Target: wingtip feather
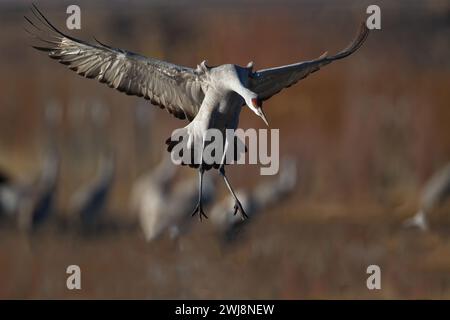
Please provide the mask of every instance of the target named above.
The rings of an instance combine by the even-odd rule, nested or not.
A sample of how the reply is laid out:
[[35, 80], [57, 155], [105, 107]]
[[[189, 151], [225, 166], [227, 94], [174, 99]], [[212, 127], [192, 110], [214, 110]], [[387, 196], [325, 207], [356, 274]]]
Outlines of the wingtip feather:
[[49, 52], [53, 50], [53, 49], [46, 47], [34, 46], [30, 46], [33, 48], [37, 50], [45, 52]]
[[330, 57], [326, 59], [332, 60], [336, 60], [344, 58], [350, 55], [359, 49], [363, 44], [367, 38], [369, 34], [370, 30], [367, 26], [365, 22], [362, 22], [358, 31], [357, 35], [351, 43], [343, 50], [337, 54], [331, 57]]

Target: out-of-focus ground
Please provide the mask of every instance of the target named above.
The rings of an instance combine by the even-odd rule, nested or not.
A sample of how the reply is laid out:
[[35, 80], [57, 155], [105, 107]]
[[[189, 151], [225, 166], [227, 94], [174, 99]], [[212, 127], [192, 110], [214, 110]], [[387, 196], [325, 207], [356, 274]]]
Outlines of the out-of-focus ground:
[[[57, 101], [63, 107], [63, 121], [55, 136], [62, 154], [62, 168], [58, 188], [58, 216], [69, 219], [66, 207], [71, 193], [94, 173], [98, 154], [98, 140], [91, 137], [95, 132], [82, 122], [75, 126], [69, 120], [75, 106], [101, 101], [111, 107], [111, 118], [104, 139], [109, 140], [117, 153], [117, 174], [106, 217], [114, 226], [87, 236], [51, 223], [32, 234], [19, 232], [8, 224], [0, 224], [0, 298], [450, 298], [450, 212], [448, 204], [432, 215], [432, 232], [422, 233], [401, 228], [401, 221], [416, 212], [421, 186], [432, 173], [450, 160], [450, 6], [448, 1], [379, 1], [382, 11], [382, 30], [372, 33], [364, 46], [354, 56], [326, 67], [265, 103], [265, 111], [272, 128], [280, 128], [280, 155], [293, 155], [297, 160], [299, 181], [296, 191], [281, 204], [256, 218], [232, 244], [226, 245], [219, 241], [209, 221], [195, 222], [191, 231], [175, 242], [166, 237], [147, 244], [127, 207], [130, 189], [137, 176], [153, 167], [164, 150], [164, 141], [174, 129], [186, 124], [157, 108], [144, 116], [154, 120], [143, 134], [136, 129], [135, 110], [140, 98], [126, 96], [93, 81], [81, 78], [30, 47], [31, 41], [23, 30], [23, 15], [29, 13], [27, 1], [2, 2], [0, 12], [0, 167], [23, 179], [35, 176], [46, 143], [42, 115], [47, 100]], [[256, 69], [291, 63], [340, 50], [352, 39], [370, 1], [217, 1], [205, 2], [103, 1], [82, 1], [82, 30], [67, 32], [86, 41], [94, 36], [109, 44], [183, 65], [194, 66], [206, 58], [209, 64], [235, 63], [243, 65], [253, 59]], [[231, 166], [228, 171], [235, 186], [250, 188], [270, 178], [259, 175], [258, 165]], [[39, 1], [38, 5], [57, 26], [64, 28], [68, 2]], [[78, 264], [82, 271], [82, 291], [66, 290], [66, 266]], [[382, 290], [369, 291], [366, 287], [366, 267], [372, 264], [380, 265], [382, 272]], [[248, 110], [242, 111], [240, 126], [264, 128], [263, 122]], [[182, 174], [194, 174], [187, 167]]]

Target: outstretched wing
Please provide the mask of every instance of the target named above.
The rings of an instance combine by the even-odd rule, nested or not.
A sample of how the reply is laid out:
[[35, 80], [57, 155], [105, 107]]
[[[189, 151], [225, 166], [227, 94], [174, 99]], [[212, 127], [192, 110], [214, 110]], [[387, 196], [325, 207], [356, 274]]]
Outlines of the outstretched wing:
[[177, 118], [192, 120], [198, 112], [204, 97], [199, 77], [193, 69], [142, 56], [138, 54], [105, 45], [96, 40], [99, 44], [93, 45], [64, 34], [51, 24], [43, 14], [33, 4], [32, 11], [36, 19], [37, 24], [28, 18], [24, 18], [35, 28], [33, 32], [29, 32], [36, 38], [47, 45], [43, 46], [34, 46], [34, 48], [48, 53], [49, 57], [67, 65], [70, 69], [87, 78], [94, 78], [116, 89], [129, 95], [134, 95], [148, 99], [154, 104], [166, 109]]
[[310, 74], [318, 70], [323, 66], [328, 64], [336, 60], [344, 58], [350, 55], [360, 47], [366, 39], [369, 33], [369, 30], [364, 22], [361, 27], [357, 36], [351, 44], [347, 48], [335, 55], [328, 57], [326, 52], [317, 59], [279, 67], [261, 70], [255, 72], [251, 75], [250, 84], [250, 90], [258, 94], [259, 98], [262, 100], [266, 100], [279, 92], [283, 89], [289, 87], [308, 76]]

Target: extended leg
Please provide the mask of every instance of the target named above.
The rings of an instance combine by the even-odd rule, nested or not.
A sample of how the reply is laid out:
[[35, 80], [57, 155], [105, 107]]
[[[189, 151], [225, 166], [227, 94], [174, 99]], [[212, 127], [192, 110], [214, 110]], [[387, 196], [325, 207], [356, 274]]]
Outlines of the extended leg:
[[240, 211], [243, 219], [247, 219], [248, 217], [243, 208], [241, 203], [237, 197], [233, 189], [226, 176], [225, 172], [224, 165], [222, 164], [219, 169], [219, 172], [220, 174], [223, 178], [228, 189], [232, 195], [235, 201], [234, 212], [235, 215], [238, 212], [236, 211]]
[[201, 221], [203, 217], [208, 218], [204, 212], [202, 206], [202, 186], [204, 170], [202, 165], [200, 165], [199, 170], [199, 196], [197, 204], [192, 213], [192, 217], [193, 216], [198, 213], [199, 214], [199, 218]]
[[247, 219], [248, 217], [243, 208], [233, 189], [226, 176], [224, 167], [226, 160], [226, 156], [229, 145], [229, 140], [227, 136], [225, 140], [224, 151], [222, 156], [221, 163], [219, 169], [219, 173], [223, 178], [228, 189], [232, 195], [235, 201], [234, 210], [234, 215], [236, 215], [238, 210], [239, 212], [240, 210], [243, 219]]

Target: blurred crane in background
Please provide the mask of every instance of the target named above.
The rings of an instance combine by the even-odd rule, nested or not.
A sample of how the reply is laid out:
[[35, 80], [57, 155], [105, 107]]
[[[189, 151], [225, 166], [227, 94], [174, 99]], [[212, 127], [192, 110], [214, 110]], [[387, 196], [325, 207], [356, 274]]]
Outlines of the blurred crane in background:
[[0, 171], [0, 218], [9, 213], [9, 211], [7, 207], [7, 196], [8, 188], [11, 183], [11, 175], [4, 170], [2, 168]]
[[74, 194], [71, 198], [70, 204], [71, 212], [75, 213], [80, 220], [83, 227], [88, 227], [96, 223], [103, 213], [105, 209], [110, 191], [112, 187], [115, 169], [115, 162], [113, 154], [110, 152], [100, 156], [97, 172], [94, 178], [79, 189]]
[[44, 140], [44, 155], [41, 169], [35, 182], [30, 185], [23, 185], [16, 188], [15, 196], [18, 206], [16, 209], [19, 229], [23, 230], [30, 231], [35, 229], [47, 221], [54, 211], [55, 206], [57, 186], [60, 167], [60, 157], [58, 147], [58, 132], [57, 130], [61, 123], [62, 115], [62, 110], [61, 105], [52, 101], [48, 101], [45, 107], [44, 114], [45, 135]]
[[93, 179], [82, 186], [73, 194], [70, 200], [70, 211], [74, 213], [80, 220], [83, 228], [88, 228], [93, 226], [99, 219], [103, 213], [107, 204], [108, 198], [113, 184], [115, 172], [115, 155], [106, 133], [106, 124], [110, 117], [109, 110], [103, 103], [96, 103], [89, 109], [90, 121], [94, 128], [94, 139], [96, 146], [100, 151], [100, 156], [96, 174]]
[[421, 230], [424, 231], [428, 229], [428, 216], [435, 208], [450, 198], [450, 162], [447, 165], [436, 172], [426, 183], [421, 194], [420, 205], [419, 211], [411, 218], [407, 219], [404, 223], [404, 227], [417, 227]]
[[[274, 181], [265, 182], [258, 185], [251, 191], [238, 190], [237, 192], [240, 196], [244, 209], [251, 218], [255, 217], [264, 210], [275, 206], [286, 198], [294, 189], [297, 183], [297, 166], [295, 160], [289, 158], [282, 161], [279, 177]], [[233, 214], [229, 203], [233, 203], [234, 199], [227, 197], [211, 209], [211, 220], [225, 241], [232, 240], [246, 224], [255, 219], [248, 219], [244, 220], [235, 214]]]
[[20, 211], [21, 206], [25, 203], [25, 199], [31, 196], [33, 188], [33, 181], [30, 180], [26, 181], [17, 181], [5, 173], [2, 172], [1, 176], [0, 189], [0, 216], [9, 220], [10, 221], [16, 219]]
[[[195, 186], [197, 182], [197, 178], [191, 178], [175, 183], [175, 176], [178, 167], [174, 166], [170, 160], [170, 156], [164, 156], [158, 165], [149, 172], [145, 174], [136, 181], [132, 189], [130, 201], [130, 207], [132, 211], [138, 215], [140, 224], [147, 241], [151, 241], [157, 238], [168, 230], [171, 238], [175, 238], [182, 232], [188, 228], [189, 223], [192, 219], [186, 213], [186, 205], [195, 204], [198, 197], [198, 190]], [[215, 183], [209, 178], [205, 179], [204, 191], [205, 203], [208, 204], [213, 200], [215, 191]]]
[[29, 231], [35, 229], [46, 222], [54, 212], [56, 198], [57, 184], [59, 169], [59, 157], [56, 152], [52, 152], [46, 156], [37, 182], [33, 185], [31, 195], [19, 200], [23, 203], [20, 206], [24, 209], [19, 211], [18, 221], [20, 229]]

